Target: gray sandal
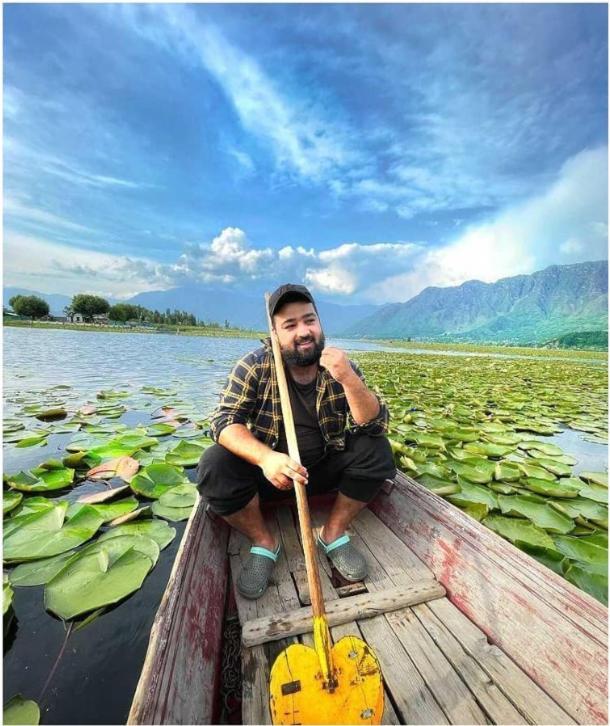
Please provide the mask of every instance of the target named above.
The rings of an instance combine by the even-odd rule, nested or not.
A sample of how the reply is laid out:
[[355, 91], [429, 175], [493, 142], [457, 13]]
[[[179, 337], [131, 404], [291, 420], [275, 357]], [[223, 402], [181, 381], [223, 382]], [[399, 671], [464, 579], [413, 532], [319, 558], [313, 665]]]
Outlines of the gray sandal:
[[264, 593], [267, 588], [271, 574], [280, 551], [280, 545], [278, 544], [277, 548], [274, 552], [264, 547], [254, 546], [250, 547], [250, 553], [239, 574], [236, 585], [237, 589], [242, 596], [248, 599], [256, 599]]
[[318, 545], [331, 561], [332, 564], [345, 579], [351, 582], [357, 582], [363, 580], [366, 576], [368, 572], [366, 560], [351, 542], [349, 535], [345, 534], [328, 544], [323, 541], [320, 534], [318, 533], [317, 541]]

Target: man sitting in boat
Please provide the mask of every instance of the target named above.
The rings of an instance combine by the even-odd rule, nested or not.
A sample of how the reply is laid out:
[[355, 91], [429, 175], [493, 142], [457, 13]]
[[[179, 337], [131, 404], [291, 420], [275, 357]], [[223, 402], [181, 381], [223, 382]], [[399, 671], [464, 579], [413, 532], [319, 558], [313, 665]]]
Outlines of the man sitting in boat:
[[216, 444], [206, 449], [199, 463], [198, 472], [199, 491], [211, 510], [249, 538], [253, 546], [235, 585], [244, 597], [256, 599], [265, 591], [281, 546], [266, 525], [260, 510], [260, 500], [271, 500], [290, 495], [295, 481], [307, 484], [308, 495], [338, 490], [331, 512], [317, 539], [318, 545], [345, 579], [354, 582], [364, 579], [367, 573], [366, 561], [350, 540], [346, 530], [353, 519], [376, 495], [386, 478], [394, 478], [395, 470], [391, 448], [387, 436], [389, 414], [385, 403], [367, 387], [362, 373], [341, 349], [325, 346], [325, 339], [312, 295], [305, 286], [288, 284], [278, 288], [269, 299], [269, 312], [278, 336], [285, 365], [301, 465], [289, 457], [270, 340], [265, 338], [265, 345], [240, 359], [233, 369], [210, 420], [212, 436]]

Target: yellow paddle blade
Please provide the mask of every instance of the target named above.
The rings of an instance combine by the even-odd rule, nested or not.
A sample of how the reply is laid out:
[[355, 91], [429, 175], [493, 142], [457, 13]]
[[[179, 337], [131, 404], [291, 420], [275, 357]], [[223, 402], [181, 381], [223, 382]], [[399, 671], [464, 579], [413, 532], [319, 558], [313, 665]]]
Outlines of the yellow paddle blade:
[[300, 644], [291, 645], [276, 658], [270, 673], [270, 707], [272, 722], [278, 724], [380, 724], [383, 714], [384, 697], [382, 677], [378, 661], [366, 643], [354, 636], [348, 636], [339, 640], [331, 650], [332, 661], [338, 685], [332, 692], [326, 688], [317, 653], [313, 648]]

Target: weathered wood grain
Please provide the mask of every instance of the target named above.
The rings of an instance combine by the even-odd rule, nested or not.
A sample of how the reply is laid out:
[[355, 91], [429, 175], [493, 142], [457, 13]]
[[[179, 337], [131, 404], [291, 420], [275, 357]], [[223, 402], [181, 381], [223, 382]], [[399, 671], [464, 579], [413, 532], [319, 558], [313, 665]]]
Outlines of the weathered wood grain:
[[170, 723], [209, 724], [217, 721], [217, 704], [215, 698], [219, 688], [222, 628], [228, 571], [226, 552], [229, 529], [223, 522], [206, 514], [204, 504], [200, 501], [191, 514], [160, 605], [152, 627], [144, 664], [127, 721], [128, 724], [165, 724]]
[[607, 648], [605, 639], [607, 611], [602, 605], [450, 504], [399, 473], [391, 495], [381, 495], [370, 505], [373, 511], [433, 572], [446, 589], [451, 602], [481, 629], [488, 638], [511, 658], [560, 706], [557, 723], [567, 714], [580, 723], [607, 723]]
[[[330, 626], [368, 618], [390, 611], [444, 596], [444, 589], [433, 579], [416, 584], [332, 601], [327, 604], [327, 619]], [[305, 607], [290, 613], [278, 613], [245, 623], [242, 630], [242, 640], [246, 647], [293, 635], [297, 635], [312, 629], [312, 607]]]

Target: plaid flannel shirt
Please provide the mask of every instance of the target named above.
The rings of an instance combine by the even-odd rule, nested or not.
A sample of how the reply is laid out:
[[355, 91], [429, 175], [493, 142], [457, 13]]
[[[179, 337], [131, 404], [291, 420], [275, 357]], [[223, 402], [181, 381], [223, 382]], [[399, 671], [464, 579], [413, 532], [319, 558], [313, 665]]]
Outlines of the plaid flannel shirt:
[[[226, 385], [220, 395], [219, 404], [210, 416], [211, 437], [217, 442], [221, 432], [225, 427], [236, 423], [247, 425], [256, 438], [274, 449], [277, 444], [280, 430], [281, 410], [279, 388], [274, 368], [270, 337], [262, 341], [265, 345], [239, 360], [229, 375]], [[344, 448], [346, 431], [362, 431], [373, 436], [385, 435], [388, 431], [389, 413], [386, 404], [377, 396], [380, 406], [378, 416], [361, 426], [355, 422], [349, 410], [343, 386], [332, 378], [326, 369], [320, 368], [317, 375], [316, 406], [320, 428], [325, 442], [325, 450], [331, 448], [340, 450]], [[350, 361], [352, 368], [364, 383], [364, 376], [354, 362]]]

